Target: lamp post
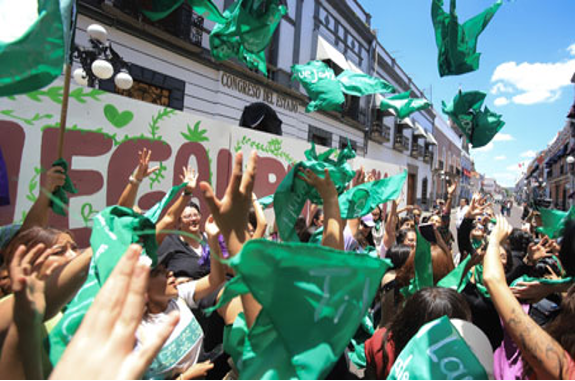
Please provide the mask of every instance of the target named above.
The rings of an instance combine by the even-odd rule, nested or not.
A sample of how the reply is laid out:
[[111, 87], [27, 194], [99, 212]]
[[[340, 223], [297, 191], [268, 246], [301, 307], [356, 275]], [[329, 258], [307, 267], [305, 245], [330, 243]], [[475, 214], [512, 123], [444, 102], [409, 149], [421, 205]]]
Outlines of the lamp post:
[[111, 44], [107, 40], [108, 33], [103, 26], [97, 24], [93, 24], [86, 28], [89, 36], [90, 48], [75, 45], [73, 49], [73, 58], [78, 60], [82, 67], [75, 70], [73, 74], [74, 79], [79, 85], [93, 87], [97, 80], [106, 80], [114, 76], [114, 82], [117, 87], [124, 90], [131, 88], [133, 84], [133, 80], [129, 73], [129, 64], [125, 62], [121, 56], [113, 49]]

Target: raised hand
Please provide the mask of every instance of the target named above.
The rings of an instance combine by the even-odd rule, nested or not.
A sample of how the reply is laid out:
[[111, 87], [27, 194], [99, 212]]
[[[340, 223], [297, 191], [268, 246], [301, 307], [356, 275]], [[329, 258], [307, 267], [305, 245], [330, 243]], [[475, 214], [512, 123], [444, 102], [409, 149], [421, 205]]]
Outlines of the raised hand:
[[458, 183], [459, 182], [455, 180], [448, 188], [447, 191], [448, 195], [450, 195], [452, 196], [455, 192], [457, 188]]
[[363, 165], [361, 166], [359, 170], [356, 171], [356, 175], [352, 181], [352, 187], [355, 187], [360, 185], [366, 182], [366, 176]]
[[49, 169], [46, 173], [46, 177], [45, 184], [40, 187], [44, 188], [49, 193], [53, 193], [57, 188], [64, 185], [66, 176], [65, 176], [63, 167], [58, 166], [54, 166]]
[[309, 169], [300, 169], [300, 171], [296, 176], [315, 188], [323, 199], [325, 200], [326, 197], [333, 197], [337, 198], [337, 190], [333, 182], [327, 169], [324, 170], [324, 177], [322, 178], [317, 175]]
[[185, 188], [185, 192], [189, 194], [193, 192], [196, 189], [197, 185], [198, 175], [192, 167], [188, 165], [187, 167], [183, 167], [183, 174], [179, 176], [182, 181], [182, 182], [186, 182], [187, 184]]
[[133, 175], [136, 181], [141, 182], [145, 178], [149, 176], [153, 173], [159, 169], [159, 165], [150, 169], [149, 164], [151, 156], [152, 151], [145, 148], [143, 150], [138, 152], [139, 158], [137, 167]]
[[490, 241], [494, 240], [499, 243], [501, 243], [507, 239], [511, 233], [512, 228], [506, 219], [502, 215], [498, 215], [496, 219], [497, 222], [491, 233], [490, 237]]
[[[79, 328], [50, 377], [52, 379], [140, 379], [171, 333], [180, 318], [177, 314], [170, 314], [165, 324], [145, 341], [139, 350], [135, 351], [136, 331], [142, 320], [144, 310], [149, 273], [149, 266], [138, 262], [142, 249], [137, 245], [131, 245], [123, 256], [98, 294]], [[86, 361], [86, 353], [89, 353], [90, 361]]]
[[232, 175], [224, 196], [221, 200], [215, 196], [214, 192], [210, 184], [206, 182], [200, 182], [200, 188], [204, 195], [204, 197], [216, 223], [219, 227], [228, 247], [229, 252], [232, 256], [238, 253], [243, 245], [247, 240], [249, 236], [248, 231], [248, 212], [252, 202], [252, 194], [257, 168], [257, 152], [253, 151], [250, 156], [248, 163], [246, 173], [242, 171], [243, 157], [241, 151], [236, 155]]
[[204, 230], [210, 239], [211, 238], [215, 237], [217, 239], [220, 233], [220, 230], [215, 221], [212, 215], [210, 215], [207, 219], [205, 223], [205, 227]]
[[204, 361], [206, 362], [197, 363], [193, 365], [183, 373], [181, 375], [180, 379], [184, 380], [201, 379], [205, 378], [210, 370], [213, 369], [214, 365], [211, 361]]
[[28, 251], [26, 247], [22, 245], [17, 249], [10, 264], [10, 275], [12, 287], [15, 298], [15, 320], [20, 320], [32, 323], [40, 324], [44, 317], [46, 306], [46, 301], [44, 292], [46, 280], [61, 263], [58, 262], [51, 264], [49, 268], [43, 269], [45, 263], [49, 256], [53, 254], [55, 250], [50, 249], [46, 250], [44, 244], [40, 244]]
[[528, 264], [533, 265], [541, 259], [547, 257], [554, 255], [547, 252], [547, 248], [549, 241], [549, 239], [546, 235], [538, 244], [532, 243], [528, 246], [527, 255], [524, 260]]

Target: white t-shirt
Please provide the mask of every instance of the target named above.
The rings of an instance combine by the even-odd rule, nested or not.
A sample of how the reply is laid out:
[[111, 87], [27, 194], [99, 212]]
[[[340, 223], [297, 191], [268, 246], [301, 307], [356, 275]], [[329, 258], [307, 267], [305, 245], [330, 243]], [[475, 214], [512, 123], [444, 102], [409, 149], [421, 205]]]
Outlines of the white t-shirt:
[[469, 208], [469, 207], [470, 206], [466, 205], [462, 207], [461, 206], [457, 208], [456, 221], [456, 228], [459, 228], [462, 222], [466, 215]]
[[203, 331], [192, 312], [190, 308], [196, 307], [194, 297], [196, 282], [188, 282], [178, 286], [179, 299], [171, 299], [166, 310], [157, 314], [146, 314], [143, 319], [137, 331], [137, 347], [140, 347], [148, 335], [154, 335], [163, 324], [171, 311], [178, 310], [180, 317], [178, 324], [144, 375], [144, 379], [168, 379], [185, 371], [197, 362], [203, 343]]

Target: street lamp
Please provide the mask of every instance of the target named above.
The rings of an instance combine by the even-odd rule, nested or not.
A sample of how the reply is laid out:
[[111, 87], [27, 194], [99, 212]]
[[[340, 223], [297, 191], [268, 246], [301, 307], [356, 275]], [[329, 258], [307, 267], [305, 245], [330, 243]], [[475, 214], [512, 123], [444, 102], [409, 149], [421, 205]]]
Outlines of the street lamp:
[[114, 77], [114, 82], [117, 87], [124, 90], [131, 88], [133, 84], [133, 80], [129, 73], [129, 64], [125, 62], [121, 56], [115, 51], [107, 40], [108, 34], [106, 30], [103, 26], [96, 24], [92, 24], [87, 29], [90, 44], [90, 48], [74, 46], [73, 57], [79, 61], [82, 67], [75, 70], [73, 74], [74, 80], [80, 85], [93, 87], [97, 80], [106, 80]]

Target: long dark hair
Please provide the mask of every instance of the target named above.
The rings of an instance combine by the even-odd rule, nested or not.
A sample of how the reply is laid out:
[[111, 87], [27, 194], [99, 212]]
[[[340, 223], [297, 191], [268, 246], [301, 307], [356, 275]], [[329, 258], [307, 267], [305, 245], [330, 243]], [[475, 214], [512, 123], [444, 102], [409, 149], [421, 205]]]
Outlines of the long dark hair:
[[44, 244], [46, 249], [52, 247], [57, 241], [59, 236], [64, 233], [70, 235], [70, 232], [49, 228], [33, 227], [17, 234], [9, 243], [3, 252], [4, 262], [8, 267], [14, 254], [20, 245], [25, 245], [29, 250], [39, 244]]
[[[391, 337], [394, 344], [394, 357], [397, 358], [409, 341], [419, 330], [425, 324], [446, 315], [450, 319], [454, 318], [469, 321], [471, 320], [471, 311], [464, 297], [454, 290], [446, 288], [435, 288], [425, 288], [419, 291], [407, 300], [403, 308], [390, 323], [384, 336], [382, 348], [384, 349]], [[389, 360], [385, 350], [383, 351], [384, 361], [387, 364]]]

